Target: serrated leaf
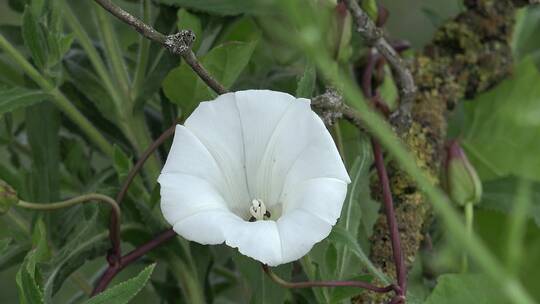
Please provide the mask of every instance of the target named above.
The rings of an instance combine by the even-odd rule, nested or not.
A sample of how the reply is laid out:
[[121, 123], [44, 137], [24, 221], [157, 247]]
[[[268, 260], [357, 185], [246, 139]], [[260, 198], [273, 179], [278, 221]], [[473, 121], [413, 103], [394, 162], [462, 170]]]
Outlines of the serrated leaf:
[[47, 266], [47, 277], [44, 283], [44, 298], [46, 303], [52, 303], [52, 297], [58, 291], [62, 284], [74, 271], [80, 267], [87, 261], [103, 255], [110, 246], [107, 239], [108, 233], [104, 232], [97, 234], [96, 223], [98, 212], [98, 206], [87, 206], [95, 211], [87, 220], [80, 221], [79, 230], [74, 233], [72, 233], [68, 243], [63, 246], [55, 255]]
[[316, 74], [316, 70], [315, 66], [311, 63], [306, 65], [303, 75], [299, 80], [296, 91], [296, 97], [311, 98], [313, 94], [315, 88]]
[[430, 296], [426, 299], [425, 304], [447, 304], [461, 303], [465, 304], [469, 303], [480, 304], [490, 304], [507, 303], [505, 297], [501, 295], [499, 287], [498, 289], [489, 278], [484, 275], [478, 274], [444, 274], [438, 278], [437, 285]]
[[37, 268], [37, 264], [45, 261], [50, 257], [50, 253], [47, 242], [47, 237], [45, 229], [45, 225], [42, 220], [37, 220], [32, 237], [33, 248], [27, 255], [16, 276], [16, 281], [19, 293], [20, 303], [27, 304], [44, 303], [42, 287], [39, 284], [39, 269]]
[[[223, 85], [227, 88], [231, 87], [242, 71], [247, 65], [255, 48], [256, 42], [247, 43], [243, 42], [230, 42], [214, 48], [207, 54], [201, 58], [201, 63], [209, 72], [213, 76]], [[216, 95], [191, 69], [187, 64], [183, 63], [180, 67], [176, 68], [169, 72], [162, 85], [165, 94], [171, 102], [175, 103], [180, 106], [189, 114], [199, 102], [212, 99]]]
[[48, 58], [48, 53], [47, 38], [43, 28], [39, 22], [38, 18], [34, 14], [33, 10], [27, 6], [25, 9], [23, 16], [22, 33], [25, 45], [29, 49], [33, 59], [35, 63], [40, 69], [44, 69], [46, 66]]
[[31, 105], [41, 102], [48, 98], [50, 95], [40, 90], [29, 89], [20, 87], [10, 87], [0, 86], [0, 115], [20, 109], [24, 108]]
[[123, 304], [127, 303], [141, 291], [148, 281], [154, 269], [156, 264], [153, 264], [148, 266], [144, 269], [135, 277], [117, 285], [97, 295], [84, 303], [87, 304], [100, 304], [104, 303], [111, 304]]

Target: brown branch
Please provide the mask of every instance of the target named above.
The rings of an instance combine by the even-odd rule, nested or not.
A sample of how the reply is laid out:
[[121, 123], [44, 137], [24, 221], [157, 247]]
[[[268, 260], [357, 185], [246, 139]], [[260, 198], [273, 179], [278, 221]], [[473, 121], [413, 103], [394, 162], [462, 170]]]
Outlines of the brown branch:
[[356, 0], [344, 0], [351, 14], [356, 27], [356, 31], [365, 39], [367, 43], [377, 49], [377, 50], [387, 61], [395, 73], [396, 75], [396, 83], [399, 89], [400, 101], [401, 100], [399, 114], [407, 115], [410, 111], [416, 90], [416, 87], [411, 73], [399, 55], [388, 41], [385, 39], [383, 31], [375, 25], [375, 24], [359, 5]]
[[169, 35], [164, 35], [142, 21], [116, 5], [109, 0], [93, 0], [117, 18], [129, 25], [148, 39], [158, 43], [174, 54], [180, 55], [198, 76], [211, 88], [217, 93], [220, 94], [226, 93], [228, 90], [215, 79], [199, 62], [191, 49], [192, 44], [196, 37], [191, 30], [183, 30], [175, 34]]

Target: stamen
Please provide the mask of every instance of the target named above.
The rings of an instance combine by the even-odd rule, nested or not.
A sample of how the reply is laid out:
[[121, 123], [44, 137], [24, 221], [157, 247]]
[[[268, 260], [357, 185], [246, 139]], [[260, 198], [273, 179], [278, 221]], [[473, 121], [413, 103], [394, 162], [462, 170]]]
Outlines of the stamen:
[[267, 219], [271, 216], [269, 211], [267, 211], [266, 207], [262, 200], [258, 199], [253, 199], [252, 202], [252, 206], [250, 206], [249, 211], [252, 216], [249, 220], [250, 222], [255, 221], [264, 220], [266, 216]]

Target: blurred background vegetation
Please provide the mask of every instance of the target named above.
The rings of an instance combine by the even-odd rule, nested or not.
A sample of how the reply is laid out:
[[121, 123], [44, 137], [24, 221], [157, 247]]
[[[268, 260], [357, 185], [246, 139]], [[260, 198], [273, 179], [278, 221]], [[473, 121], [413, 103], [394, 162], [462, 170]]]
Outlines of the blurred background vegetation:
[[[59, 90], [45, 90], [0, 46], [0, 178], [12, 185], [24, 200], [39, 202], [54, 201], [89, 192], [99, 192], [114, 196], [140, 153], [179, 117], [186, 117], [199, 102], [215, 96], [185, 64], [110, 15], [92, 1], [18, 0], [0, 0], [0, 32], [38, 71], [41, 79]], [[540, 23], [540, 7], [518, 10], [512, 45], [515, 67], [510, 78], [471, 101], [461, 103], [449, 119], [451, 137], [459, 137], [481, 177], [485, 196], [475, 212], [474, 229], [499, 260], [507, 263], [509, 273], [517, 275], [534, 298], [540, 302], [540, 173]], [[193, 49], [205, 67], [229, 89], [265, 88], [311, 97], [325, 92], [325, 83], [302, 51], [272, 31], [272, 25], [281, 21], [263, 0], [246, 3], [238, 0], [142, 0], [114, 2], [164, 33], [190, 28], [198, 37]], [[54, 303], [83, 303], [98, 273], [106, 266], [108, 207], [86, 205], [46, 214], [14, 209], [0, 218], [0, 303], [18, 303], [20, 295], [15, 278], [27, 253], [37, 243], [31, 236], [32, 227], [42, 220], [51, 255], [39, 262], [39, 278]], [[346, 303], [360, 291], [346, 288], [289, 291], [279, 287], [265, 277], [257, 263], [224, 246], [202, 246], [177, 239], [120, 273], [113, 284], [133, 277], [152, 261], [159, 261], [149, 284], [138, 294], [132, 303], [190, 303], [188, 292], [202, 293], [209, 303]], [[359, 242], [351, 244], [332, 237], [319, 244], [299, 263], [280, 266], [276, 271], [287, 279], [306, 280], [373, 279], [364, 269], [367, 262], [362, 257], [369, 254], [369, 240], [380, 206], [370, 196], [371, 158], [367, 137], [346, 123], [340, 123], [337, 128], [342, 137], [340, 148], [352, 179], [342, 218], [353, 218], [351, 222], [339, 222], [338, 227]], [[471, 264], [471, 274], [459, 274], [462, 249], [455, 246], [435, 218], [429, 230], [432, 243], [422, 250], [409, 275], [409, 303], [508, 303]], [[429, 43], [438, 27], [464, 10], [460, 0], [386, 0], [379, 2], [391, 13], [385, 28], [389, 36], [410, 42], [413, 48], [404, 55], [409, 57]], [[123, 236], [125, 251], [139, 245], [166, 227], [159, 210], [159, 192], [155, 180], [168, 150], [168, 143], [145, 165], [143, 176], [136, 179], [123, 206]], [[366, 48], [361, 38], [354, 32], [337, 60], [345, 66], [362, 61]], [[81, 121], [61, 110], [65, 99], [89, 120], [90, 127], [81, 127]], [[389, 101], [396, 100], [396, 89], [387, 70], [381, 94]], [[333, 1], [313, 1], [326, 13], [332, 12]], [[336, 38], [329, 24], [327, 49], [336, 48]], [[299, 80], [312, 79], [309, 90], [299, 89]], [[108, 144], [100, 143], [100, 137], [87, 133], [93, 127]], [[523, 205], [526, 211], [516, 215], [516, 206]]]

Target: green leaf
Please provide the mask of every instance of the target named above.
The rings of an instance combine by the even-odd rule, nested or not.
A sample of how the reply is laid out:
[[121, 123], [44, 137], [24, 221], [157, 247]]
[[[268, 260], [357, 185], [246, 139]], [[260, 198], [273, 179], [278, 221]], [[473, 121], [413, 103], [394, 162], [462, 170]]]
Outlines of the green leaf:
[[219, 15], [235, 15], [247, 13], [250, 14], [269, 14], [269, 5], [270, 1], [266, 0], [252, 0], [248, 1], [242, 0], [229, 0], [225, 1], [221, 0], [158, 0], [157, 2], [169, 5], [177, 6], [204, 12], [207, 13]]
[[437, 279], [438, 283], [432, 293], [425, 302], [425, 304], [447, 304], [461, 303], [466, 304], [470, 303], [479, 304], [490, 304], [507, 303], [505, 297], [499, 292], [499, 288], [493, 284], [491, 280], [487, 276], [479, 274], [444, 274]]
[[58, 110], [49, 102], [44, 102], [26, 108], [26, 124], [28, 140], [31, 150], [31, 158], [32, 162], [31, 173], [31, 201], [46, 202], [55, 201], [59, 199], [60, 178], [60, 159], [59, 144], [60, 140], [59, 136], [60, 120], [60, 116]]
[[178, 10], [177, 15], [178, 20], [177, 23], [178, 30], [191, 30], [195, 35], [196, 39], [192, 47], [193, 51], [198, 49], [203, 39], [203, 35], [202, 25], [200, 19], [196, 15], [192, 14], [185, 9], [183, 8]]
[[9, 244], [11, 243], [12, 239], [8, 238], [5, 238], [0, 240], [0, 256], [3, 256], [5, 252], [7, 252], [8, 247], [9, 249]]
[[540, 64], [540, 7], [535, 6], [531, 6], [518, 11], [516, 21], [516, 25], [514, 28], [512, 47], [515, 58], [519, 60], [529, 56], [531, 56], [537, 64]]
[[[279, 304], [284, 303], [288, 290], [280, 286], [271, 280], [263, 271], [260, 263], [235, 251], [232, 256], [235, 264], [241, 275], [244, 280], [245, 287], [249, 298], [242, 301], [243, 303], [270, 304], [274, 303]], [[277, 267], [273, 267], [272, 271], [285, 280], [290, 280], [292, 268], [292, 263], [288, 263]]]
[[127, 303], [134, 297], [139, 293], [146, 284], [150, 277], [154, 269], [156, 264], [153, 264], [148, 266], [143, 270], [135, 277], [117, 285], [101, 293], [96, 296], [85, 302], [85, 304], [98, 304], [105, 303], [110, 304], [123, 304]]
[[507, 175], [514, 175], [533, 180], [540, 181], [540, 143], [537, 139], [540, 132], [540, 122], [538, 118], [540, 114], [540, 85], [540, 74], [533, 63], [529, 60], [525, 60], [516, 67], [512, 76], [490, 91], [479, 96], [473, 101], [466, 104], [465, 126], [462, 143], [468, 153], [469, 158], [475, 166], [482, 180], [484, 181]]
[[46, 66], [48, 58], [48, 47], [47, 40], [45, 32], [31, 8], [27, 6], [25, 9], [23, 16], [22, 33], [25, 45], [29, 49], [33, 59], [35, 63], [40, 69], [44, 69]]
[[299, 79], [296, 91], [296, 97], [311, 98], [313, 94], [315, 88], [316, 80], [316, 68], [312, 63], [308, 63], [301, 78]]
[[[219, 46], [213, 49], [201, 59], [201, 63], [208, 71], [213, 76], [223, 85], [227, 88], [230, 88], [243, 70], [247, 66], [257, 42], [246, 43], [244, 42], [230, 42]], [[189, 114], [199, 102], [214, 98], [216, 95], [192, 70], [187, 64], [183, 63], [180, 67], [173, 69], [167, 76], [162, 84], [165, 94], [171, 102], [178, 104]]]
[[85, 97], [89, 99], [104, 117], [111, 122], [117, 122], [117, 111], [114, 103], [111, 97], [107, 92], [103, 83], [93, 72], [86, 68], [78, 62], [74, 60], [65, 60], [65, 66], [69, 74], [71, 82]]
[[89, 260], [96, 258], [105, 254], [110, 245], [107, 239], [109, 233], [105, 232], [96, 235], [96, 225], [98, 210], [98, 206], [87, 206], [94, 210], [93, 214], [87, 219], [80, 220], [78, 230], [70, 235], [69, 241], [57, 252], [48, 265], [46, 273], [47, 277], [44, 283], [44, 297], [46, 303], [52, 303], [52, 297], [60, 288], [63, 282], [77, 269]]
[[234, 41], [241, 42], [251, 42], [258, 41], [261, 36], [261, 31], [259, 27], [255, 21], [250, 17], [242, 17], [226, 27], [220, 37], [216, 42], [217, 45], [225, 43]]
[[[335, 304], [340, 303], [345, 300], [350, 299], [364, 292], [364, 290], [359, 288], [353, 287], [335, 287], [331, 289], [330, 298], [330, 303]], [[348, 280], [355, 281], [359, 281], [370, 282], [371, 277], [366, 275], [360, 275], [346, 279]]]
[[[519, 179], [515, 177], [510, 176], [483, 183], [483, 188], [484, 190], [481, 202], [479, 206], [481, 208], [507, 213], [511, 213], [514, 207], [515, 194], [517, 191]], [[540, 227], [540, 182], [532, 183], [531, 192], [531, 205], [527, 215], [532, 218], [538, 227]]]
[[389, 284], [389, 280], [384, 273], [377, 268], [369, 259], [367, 255], [359, 245], [353, 236], [347, 231], [340, 227], [336, 226], [333, 229], [328, 239], [338, 244], [343, 244], [353, 252], [369, 270], [369, 271], [381, 281], [386, 284]]
[[20, 87], [9, 87], [0, 86], [0, 115], [35, 104], [44, 100], [51, 95], [40, 90], [36, 90], [28, 89]]
[[46, 261], [50, 256], [45, 228], [45, 224], [39, 219], [35, 226], [32, 238], [33, 248], [27, 255], [16, 276], [16, 281], [19, 293], [20, 303], [27, 304], [44, 303], [42, 287], [38, 284], [40, 276], [39, 270], [36, 264]]

